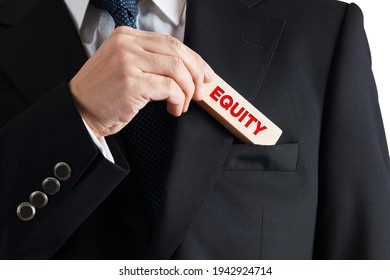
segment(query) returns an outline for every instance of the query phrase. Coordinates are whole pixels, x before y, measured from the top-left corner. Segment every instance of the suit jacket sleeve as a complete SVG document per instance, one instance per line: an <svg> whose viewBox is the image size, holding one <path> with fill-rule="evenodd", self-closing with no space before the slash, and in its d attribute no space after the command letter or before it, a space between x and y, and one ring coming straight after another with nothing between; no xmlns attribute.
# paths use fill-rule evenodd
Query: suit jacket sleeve
<svg viewBox="0 0 390 280"><path fill-rule="evenodd" d="M363 26L363 15L358 6L351 4L347 9L335 51L328 86L324 112L321 138L319 182L319 202L314 257L322 259L390 259L390 193L389 156L379 108L376 88L371 68L371 60L369 48Z"/></svg>
<svg viewBox="0 0 390 280"><path fill-rule="evenodd" d="M66 82L64 81L21 113L0 128L0 229L0 258L13 259L44 259L49 258L56 252L72 233L120 182L128 172L125 161L115 158L120 165L114 165L101 155L92 141L74 105ZM34 191L42 191L41 183L46 177L54 177L53 167L59 162L66 162L71 168L72 172L69 180L61 181L61 188L60 192L49 197L49 202L47 206L37 210L35 217L29 221L21 221L16 214L16 209L20 203L28 201L30 194ZM2 82L0 86L5 96L13 91L4 86L8 83Z"/></svg>

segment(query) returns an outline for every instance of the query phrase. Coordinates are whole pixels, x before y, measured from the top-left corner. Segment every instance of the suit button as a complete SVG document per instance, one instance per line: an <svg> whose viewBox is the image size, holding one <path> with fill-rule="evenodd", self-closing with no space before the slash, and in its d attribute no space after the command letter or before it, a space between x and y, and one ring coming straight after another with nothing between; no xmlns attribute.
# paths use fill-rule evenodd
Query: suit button
<svg viewBox="0 0 390 280"><path fill-rule="evenodd" d="M44 192L50 195L53 195L59 192L61 188L60 182L56 179L52 177L48 177L50 178L46 178L42 183L42 188Z"/></svg>
<svg viewBox="0 0 390 280"><path fill-rule="evenodd" d="M46 206L48 202L48 198L45 193L44 193L40 191L36 191L32 193L29 198L30 203L36 208L42 208Z"/></svg>
<svg viewBox="0 0 390 280"><path fill-rule="evenodd" d="M64 181L68 180L71 176L71 169L68 164L67 164L63 162L60 162L56 164L54 168L54 173L56 178L62 181Z"/></svg>
<svg viewBox="0 0 390 280"><path fill-rule="evenodd" d="M25 203L21 203L17 208L17 215L21 221L28 221L32 219L35 215L36 211L34 206L27 202L23 202Z"/></svg>

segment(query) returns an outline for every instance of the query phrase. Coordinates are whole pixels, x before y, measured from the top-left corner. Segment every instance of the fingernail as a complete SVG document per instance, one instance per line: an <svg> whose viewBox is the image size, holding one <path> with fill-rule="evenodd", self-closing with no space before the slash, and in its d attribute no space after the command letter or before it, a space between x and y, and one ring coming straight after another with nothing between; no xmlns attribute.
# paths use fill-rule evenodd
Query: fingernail
<svg viewBox="0 0 390 280"><path fill-rule="evenodd" d="M206 63L205 74L206 77L208 81L212 81L214 79L215 73L211 67Z"/></svg>

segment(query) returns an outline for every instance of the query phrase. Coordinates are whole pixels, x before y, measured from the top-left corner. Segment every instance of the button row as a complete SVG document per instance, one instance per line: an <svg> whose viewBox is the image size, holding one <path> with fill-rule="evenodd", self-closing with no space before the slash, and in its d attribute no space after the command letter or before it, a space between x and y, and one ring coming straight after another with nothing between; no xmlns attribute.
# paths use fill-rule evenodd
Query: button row
<svg viewBox="0 0 390 280"><path fill-rule="evenodd" d="M45 192L39 191L35 191L31 193L29 198L29 202L24 202L20 204L17 208L16 213L20 220L24 221L28 221L34 218L36 212L36 208L41 208L45 207L48 203L48 197L46 194L50 195L54 195L58 193L61 189L61 185L59 181L64 181L68 180L71 176L71 169L68 164L62 162L55 164L54 170L54 174L56 178L52 177L46 178L42 183L42 190Z"/></svg>

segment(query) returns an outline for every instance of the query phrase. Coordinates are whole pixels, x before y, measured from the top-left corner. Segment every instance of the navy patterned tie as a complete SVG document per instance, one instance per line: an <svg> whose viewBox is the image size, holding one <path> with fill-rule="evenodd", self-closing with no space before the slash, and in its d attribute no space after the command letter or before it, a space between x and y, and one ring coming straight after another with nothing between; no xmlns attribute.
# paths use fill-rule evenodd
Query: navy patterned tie
<svg viewBox="0 0 390 280"><path fill-rule="evenodd" d="M91 0L91 3L98 8L107 10L109 14L113 17L116 26L128 26L136 28L136 17L138 13L138 6L137 4L138 0Z"/></svg>
<svg viewBox="0 0 390 280"><path fill-rule="evenodd" d="M119 134L125 147L131 171L132 181L143 190L146 208L152 224L154 224L159 215L160 203L164 180L166 176L166 170L168 159L168 150L170 146L174 117L167 113L166 106L166 102L149 102ZM106 9L114 19L116 26L128 25L136 29L136 24L135 17L138 12L137 4L135 0L128 1L112 0L90 0L96 7Z"/></svg>

